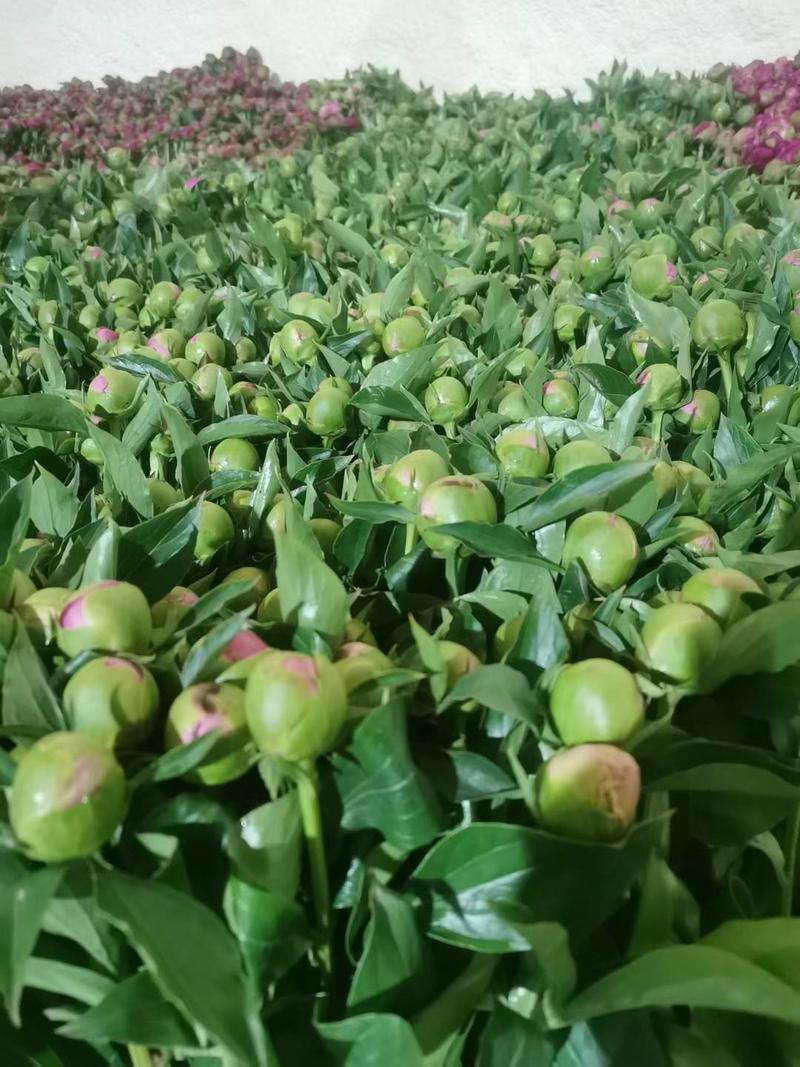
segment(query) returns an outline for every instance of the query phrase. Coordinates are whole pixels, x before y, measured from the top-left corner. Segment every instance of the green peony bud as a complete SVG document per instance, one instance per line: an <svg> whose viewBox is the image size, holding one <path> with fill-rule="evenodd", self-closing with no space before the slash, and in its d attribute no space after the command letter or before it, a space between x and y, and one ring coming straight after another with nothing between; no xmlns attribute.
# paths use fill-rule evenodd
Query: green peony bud
<svg viewBox="0 0 800 1067"><path fill-rule="evenodd" d="M433 380L427 387L424 398L425 409L433 422L437 424L448 426L462 419L467 414L469 403L469 397L466 388L459 379L449 376L443 376Z"/></svg>
<svg viewBox="0 0 800 1067"><path fill-rule="evenodd" d="M677 271L674 264L663 254L658 253L642 257L632 264L630 278L632 287L637 293L650 300L664 300L669 299L677 276Z"/></svg>
<svg viewBox="0 0 800 1067"><path fill-rule="evenodd" d="M542 387L542 403L545 410L548 414L555 417L573 418L578 414L579 400L577 389L571 382L565 379L556 378L545 382Z"/></svg>
<svg viewBox="0 0 800 1067"><path fill-rule="evenodd" d="M311 398L306 407L305 420L309 430L316 435L322 437L331 437L341 433L346 427L346 412L349 401L349 394L342 389L329 386L323 384Z"/></svg>
<svg viewBox="0 0 800 1067"><path fill-rule="evenodd" d="M555 455L553 465L553 474L557 480L576 470L612 462L611 454L605 447L595 442L584 440L573 440L565 444L558 449Z"/></svg>
<svg viewBox="0 0 800 1067"><path fill-rule="evenodd" d="M250 754L248 750L249 735L246 723L244 692L235 684L200 683L191 686L178 696L169 709L165 732L165 748L169 750L187 744L216 730L225 741L225 754L216 758L212 755L186 776L190 779L211 786L224 784L242 776L250 766Z"/></svg>
<svg viewBox="0 0 800 1067"><path fill-rule="evenodd" d="M495 450L501 466L506 475L511 478L520 477L537 478L546 475L549 464L549 450L544 436L533 429L522 425L509 428L499 435L495 443Z"/></svg>
<svg viewBox="0 0 800 1067"><path fill-rule="evenodd" d="M253 444L248 440L241 438L228 438L219 442L213 449L209 458L209 465L212 471L256 471L260 469L261 463L258 452Z"/></svg>
<svg viewBox="0 0 800 1067"><path fill-rule="evenodd" d="M201 366L209 363L224 365L226 361L225 343L220 337L208 330L194 335L185 345L185 357L197 366Z"/></svg>
<svg viewBox="0 0 800 1067"><path fill-rule="evenodd" d="M700 434L709 428L714 428L719 420L720 412L720 402L715 394L705 389L696 389L689 401L681 406L674 414L675 420L693 434Z"/></svg>
<svg viewBox="0 0 800 1067"><path fill-rule="evenodd" d="M448 475L448 465L439 453L426 449L413 451L395 461L388 469L383 477L382 484L385 499L390 502L400 504L409 510L416 511L419 497L423 490L433 482Z"/></svg>
<svg viewBox="0 0 800 1067"><path fill-rule="evenodd" d="M612 841L622 835L634 820L641 790L640 771L634 758L619 748L605 744L586 744L556 752L540 769L537 775L537 813L542 824L551 831L570 837L596 841Z"/></svg>
<svg viewBox="0 0 800 1067"><path fill-rule="evenodd" d="M198 532L194 550L194 557L201 563L207 563L220 550L233 542L235 535L235 531L232 519L224 508L208 500L203 500L200 504L200 518Z"/></svg>
<svg viewBox="0 0 800 1067"><path fill-rule="evenodd" d="M133 402L137 392L139 381L135 376L125 371L110 367L106 367L93 378L89 384L86 395L86 407L89 412L111 415L119 414L127 410Z"/></svg>
<svg viewBox="0 0 800 1067"><path fill-rule="evenodd" d="M392 356L408 352L420 347L425 342L425 328L417 318L410 315L403 315L388 322L382 334L382 345L384 353L388 356Z"/></svg>
<svg viewBox="0 0 800 1067"><path fill-rule="evenodd" d="M318 333L311 324L298 318L287 323L281 328L278 336L281 348L288 359L296 363L307 364L314 360L317 350Z"/></svg>
<svg viewBox="0 0 800 1067"><path fill-rule="evenodd" d="M706 610L720 626L726 627L749 614L752 610L742 597L747 594L761 594L761 589L753 579L739 571L731 568L710 568L694 575L685 582L681 590L681 596L684 602L696 605Z"/></svg>
<svg viewBox="0 0 800 1067"><path fill-rule="evenodd" d="M57 641L59 648L70 658L88 650L140 653L146 652L150 644L152 627L149 605L140 589L130 583L107 580L87 586L73 594L62 609L58 620Z"/></svg>
<svg viewBox="0 0 800 1067"><path fill-rule="evenodd" d="M474 522L492 524L497 522L497 510L491 491L478 479L472 476L446 476L428 485L419 498L417 524L418 531L424 542L438 555L461 550L465 552L460 543L449 535L436 532L434 528L441 525L459 522Z"/></svg>
<svg viewBox="0 0 800 1067"><path fill-rule="evenodd" d="M663 411L672 409L678 405L684 392L684 381L676 367L670 364L657 363L649 366L638 375L636 380L638 385L647 387L646 404L647 408L652 411Z"/></svg>
<svg viewBox="0 0 800 1067"><path fill-rule="evenodd" d="M263 569L253 566L243 566L230 571L222 580L222 584L249 581L253 583L251 589L228 602L230 607L235 611L239 611L251 606L256 605L266 596L270 589L269 577Z"/></svg>
<svg viewBox="0 0 800 1067"><path fill-rule="evenodd" d="M692 339L699 349L719 353L723 353L736 346L744 340L747 330L745 316L736 304L726 299L712 299L703 304L695 315L691 327Z"/></svg>
<svg viewBox="0 0 800 1067"><path fill-rule="evenodd" d="M650 668L674 682L695 689L703 673L717 653L722 635L720 627L702 608L690 603L674 603L660 607L653 611L645 623L641 634L647 663Z"/></svg>
<svg viewBox="0 0 800 1067"><path fill-rule="evenodd" d="M345 685L337 669L325 658L286 651L269 653L259 659L251 673L246 686L246 707L248 724L256 744L261 751L293 762L316 758L329 750L335 742L346 718L347 700Z"/></svg>
<svg viewBox="0 0 800 1067"><path fill-rule="evenodd" d="M134 746L148 734L158 710L159 692L154 679L148 670L128 660L109 656L91 660L78 669L68 682L63 692L63 706L74 730L91 735L106 746L125 748Z"/></svg>
<svg viewBox="0 0 800 1067"><path fill-rule="evenodd" d="M578 561L583 565L591 581L601 592L608 593L625 584L633 574L637 566L639 548L634 532L625 519L605 511L593 511L575 519L567 530L562 556L562 564Z"/></svg>
<svg viewBox="0 0 800 1067"><path fill-rule="evenodd" d="M644 699L631 672L612 660L595 658L564 666L558 675L550 695L550 708L553 722L563 742L568 745L596 742L623 743L642 725L644 718Z"/></svg>
<svg viewBox="0 0 800 1067"><path fill-rule="evenodd" d="M698 557L716 556L719 546L719 538L714 529L708 523L694 516L677 516L666 532L668 534L677 534L675 543L683 548L691 554Z"/></svg>
<svg viewBox="0 0 800 1067"><path fill-rule="evenodd" d="M10 793L9 810L11 824L15 834L29 855L42 862L57 863L91 855L112 837L124 814L126 789L123 771L109 750L96 739L83 733L55 732L43 737L24 753L19 762Z"/></svg>

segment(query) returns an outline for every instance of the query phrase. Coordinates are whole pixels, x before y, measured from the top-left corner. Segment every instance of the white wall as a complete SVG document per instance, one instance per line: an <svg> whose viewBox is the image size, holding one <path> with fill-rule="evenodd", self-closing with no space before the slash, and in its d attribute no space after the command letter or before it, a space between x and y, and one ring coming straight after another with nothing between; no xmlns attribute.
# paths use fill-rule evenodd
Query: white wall
<svg viewBox="0 0 800 1067"><path fill-rule="evenodd" d="M178 65L190 65L229 44L242 49L254 44L274 71L289 80L337 76L366 62L399 69L412 84L420 80L443 90L460 90L476 83L482 88L525 93L538 86L555 92L563 87L581 88L583 76L593 76L618 56L648 71L705 69L717 61L740 61L794 53L800 46L800 0L458 0L0 0L0 83L53 87L73 76L98 81L106 72L136 78Z"/></svg>

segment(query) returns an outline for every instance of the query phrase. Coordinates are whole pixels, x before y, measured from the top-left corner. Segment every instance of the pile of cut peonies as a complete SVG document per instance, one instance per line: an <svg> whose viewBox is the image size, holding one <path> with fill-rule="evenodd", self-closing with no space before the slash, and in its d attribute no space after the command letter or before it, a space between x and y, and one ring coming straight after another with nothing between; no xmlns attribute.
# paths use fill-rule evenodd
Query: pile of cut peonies
<svg viewBox="0 0 800 1067"><path fill-rule="evenodd" d="M789 60L690 78L612 71L589 83L587 99L469 93L442 99L371 67L335 82L288 86L272 78L256 53L224 55L144 82L0 92L0 942L0 1061L42 1067L406 1067L742 1066L800 1064L800 268L800 170L795 65Z"/></svg>

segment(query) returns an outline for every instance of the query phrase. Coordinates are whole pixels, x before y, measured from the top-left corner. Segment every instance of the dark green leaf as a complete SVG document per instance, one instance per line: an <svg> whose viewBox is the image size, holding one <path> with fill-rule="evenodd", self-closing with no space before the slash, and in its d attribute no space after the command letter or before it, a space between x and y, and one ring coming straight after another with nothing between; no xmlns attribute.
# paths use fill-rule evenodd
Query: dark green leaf
<svg viewBox="0 0 800 1067"><path fill-rule="evenodd" d="M267 1067L267 1053L265 1035L259 1018L257 993L243 974L235 941L219 918L201 903L163 884L144 881L117 872L101 871L96 878L99 905L108 918L124 932L142 958L148 971L166 997L197 1024L207 1031L232 1055L255 1067Z"/></svg>
<svg viewBox="0 0 800 1067"><path fill-rule="evenodd" d="M349 829L377 828L390 843L401 849L415 848L430 841L443 827L442 815L432 787L413 762L408 745L406 721L406 713L401 705L395 703L375 709L364 720L356 730L348 756L333 756L338 786L344 806L342 825Z"/></svg>

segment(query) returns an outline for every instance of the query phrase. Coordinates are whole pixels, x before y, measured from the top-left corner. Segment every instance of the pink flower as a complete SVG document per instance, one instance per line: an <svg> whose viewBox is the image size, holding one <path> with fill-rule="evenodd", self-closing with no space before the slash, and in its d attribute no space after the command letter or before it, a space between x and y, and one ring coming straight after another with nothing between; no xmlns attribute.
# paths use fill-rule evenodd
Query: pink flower
<svg viewBox="0 0 800 1067"><path fill-rule="evenodd" d="M98 341L102 343L110 343L118 340L118 333L114 330L110 328L101 326L96 328L96 336Z"/></svg>
<svg viewBox="0 0 800 1067"><path fill-rule="evenodd" d="M184 181L183 185L185 190L190 190L196 187L199 183L201 179L197 176L191 176Z"/></svg>
<svg viewBox="0 0 800 1067"><path fill-rule="evenodd" d="M318 113L320 119L324 121L341 117L341 105L339 101L333 100L328 100L321 104Z"/></svg>
<svg viewBox="0 0 800 1067"><path fill-rule="evenodd" d="M235 662L249 658L267 650L269 646L257 635L249 631L244 630L234 636L222 652L222 659L227 662Z"/></svg>
<svg viewBox="0 0 800 1067"><path fill-rule="evenodd" d="M86 251L86 255L92 260L96 260L100 258L102 254L102 249L98 246L93 245L87 247Z"/></svg>

